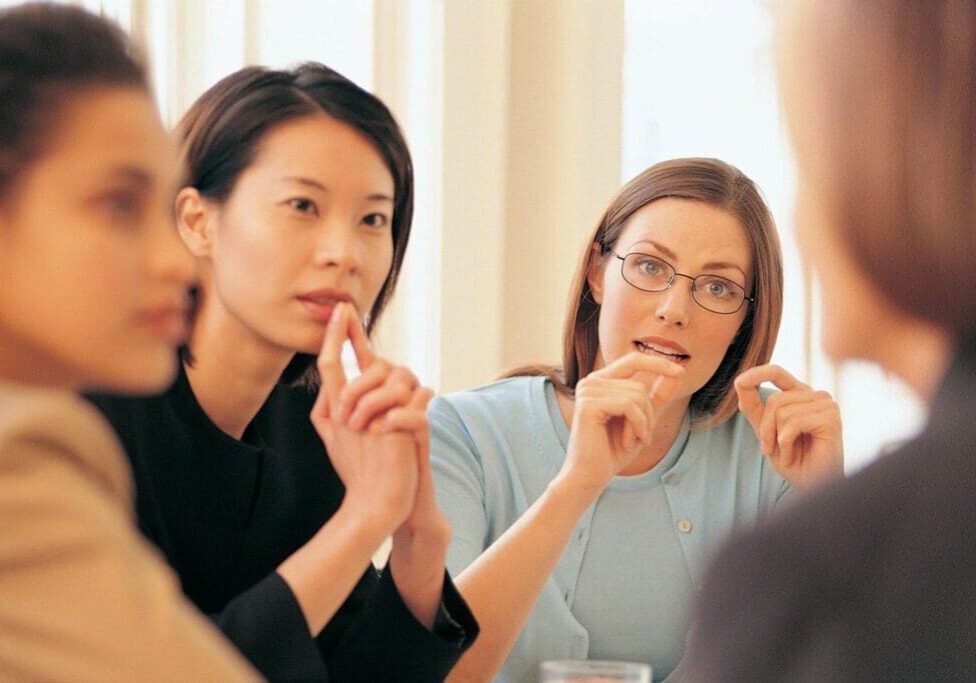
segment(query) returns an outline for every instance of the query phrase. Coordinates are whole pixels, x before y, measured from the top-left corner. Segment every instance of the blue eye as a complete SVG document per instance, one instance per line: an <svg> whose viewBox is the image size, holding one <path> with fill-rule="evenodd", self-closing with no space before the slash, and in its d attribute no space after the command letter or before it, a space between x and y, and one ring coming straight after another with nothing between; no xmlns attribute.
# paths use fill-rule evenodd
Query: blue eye
<svg viewBox="0 0 976 683"><path fill-rule="evenodd" d="M732 297L737 293L738 287L732 283L718 277L704 278L702 292L709 297L713 299L726 299Z"/></svg>
<svg viewBox="0 0 976 683"><path fill-rule="evenodd" d="M640 264L640 266L644 272L651 275L655 275L661 272L661 265L659 262L652 260L646 260Z"/></svg>

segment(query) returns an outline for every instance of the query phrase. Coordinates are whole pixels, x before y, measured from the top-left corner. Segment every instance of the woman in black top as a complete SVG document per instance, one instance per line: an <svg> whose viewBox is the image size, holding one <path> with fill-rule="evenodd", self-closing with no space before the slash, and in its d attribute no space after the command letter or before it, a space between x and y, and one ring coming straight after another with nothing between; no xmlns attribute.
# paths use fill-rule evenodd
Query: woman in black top
<svg viewBox="0 0 976 683"><path fill-rule="evenodd" d="M176 202L178 230L202 269L196 313L181 372L171 390L157 398L92 397L119 432L134 464L140 525L179 573L185 591L270 680L441 680L477 633L476 623L443 569L450 528L435 504L427 461L426 404L432 394L409 371L374 356L366 338L390 297L406 248L412 215L413 181L409 152L393 118L382 102L330 69L310 62L288 72L246 67L216 84L194 104L178 126L187 176ZM345 340L351 341L362 374L346 384L340 354ZM378 576L369 560L383 540L393 534L388 570Z"/></svg>

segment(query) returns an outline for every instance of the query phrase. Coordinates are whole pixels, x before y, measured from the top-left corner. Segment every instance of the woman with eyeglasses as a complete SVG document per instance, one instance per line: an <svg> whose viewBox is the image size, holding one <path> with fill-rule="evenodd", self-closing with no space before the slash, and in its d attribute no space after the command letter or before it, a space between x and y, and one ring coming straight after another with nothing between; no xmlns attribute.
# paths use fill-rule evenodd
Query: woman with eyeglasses
<svg viewBox="0 0 976 683"><path fill-rule="evenodd" d="M486 387L435 398L430 407L432 460L439 499L454 528L447 564L482 627L479 640L453 670L454 681L495 676L501 681L536 681L540 661L554 659L608 659L650 662L659 681L675 668L682 655L691 601L711 551L733 529L771 515L797 489L807 488L843 471L839 408L828 394L811 389L781 368L769 364L782 310L782 270L779 244L771 216L753 182L734 167L713 159L677 159L652 166L625 185L612 201L587 243L573 282L561 368L528 367ZM765 381L779 387L779 393L758 388Z"/></svg>

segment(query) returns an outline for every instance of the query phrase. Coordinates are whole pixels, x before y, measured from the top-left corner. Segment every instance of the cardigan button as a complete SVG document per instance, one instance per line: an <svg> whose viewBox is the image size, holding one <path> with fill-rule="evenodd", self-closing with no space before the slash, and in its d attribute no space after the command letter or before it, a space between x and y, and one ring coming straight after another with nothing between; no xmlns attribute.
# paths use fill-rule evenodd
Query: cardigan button
<svg viewBox="0 0 976 683"><path fill-rule="evenodd" d="M678 530L683 533L688 533L692 531L693 526L691 521L685 518L678 521L677 526Z"/></svg>

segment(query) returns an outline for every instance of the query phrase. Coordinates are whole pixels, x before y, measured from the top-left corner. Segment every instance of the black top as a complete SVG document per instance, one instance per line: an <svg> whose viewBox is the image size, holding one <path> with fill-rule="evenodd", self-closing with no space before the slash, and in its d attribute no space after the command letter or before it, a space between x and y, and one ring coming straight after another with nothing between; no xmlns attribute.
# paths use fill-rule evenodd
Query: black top
<svg viewBox="0 0 976 683"><path fill-rule="evenodd" d="M202 411L182 369L173 387L161 396L149 398L89 396L115 427L131 460L136 486L136 506L140 529L163 553L180 578L184 592L270 680L399 681L441 681L478 632L477 624L446 573L441 614L448 613L451 627L443 629L443 618L433 634L415 619L400 599L388 570L381 575L369 564L351 595L317 638L312 637L292 591L276 571L281 562L306 543L338 509L344 490L308 417L316 396L309 390L278 385L239 441L222 432Z"/></svg>
<svg viewBox="0 0 976 683"><path fill-rule="evenodd" d="M968 346L955 359L932 407L928 424L919 437L855 475L805 499L759 532L737 539L717 559L707 580L685 661L688 681L976 681L976 346Z"/></svg>

